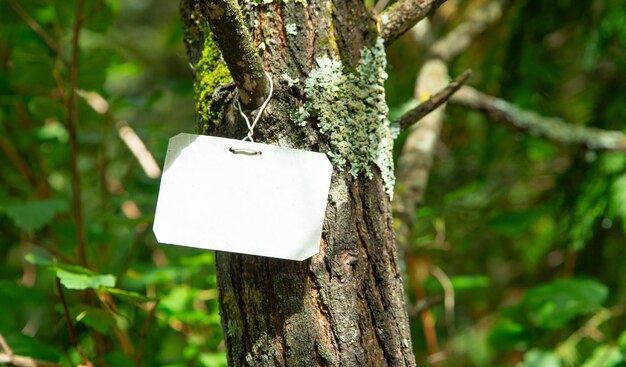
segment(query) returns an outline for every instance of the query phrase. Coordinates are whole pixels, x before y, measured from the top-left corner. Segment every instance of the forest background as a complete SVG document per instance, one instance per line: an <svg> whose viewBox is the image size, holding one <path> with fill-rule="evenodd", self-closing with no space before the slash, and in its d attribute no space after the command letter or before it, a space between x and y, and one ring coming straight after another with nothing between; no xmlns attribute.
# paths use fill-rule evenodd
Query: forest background
<svg viewBox="0 0 626 367"><path fill-rule="evenodd" d="M77 1L4 0L0 1L0 290L0 365L8 355L24 357L34 365L77 365L88 361L113 366L226 366L218 307L213 252L157 244L150 230L168 138L180 132L195 132L194 92L177 2L85 0L80 25L76 26ZM466 50L447 64L452 77L471 67L473 72L466 85L501 99L497 105L519 118L541 122L567 122L565 134L502 125L502 110L485 114L460 96L447 105L426 192L415 212L415 224L400 242L414 349L419 365L474 366L626 366L626 274L624 270L626 238L626 146L600 147L592 140L611 130L620 136L626 117L626 4L618 0L548 1L517 0L506 3L491 22L480 30ZM391 121L430 96L414 96L413 86L427 55L423 46L488 10L489 1L448 0L428 21L431 28L409 32L387 50L389 77L385 86ZM401 160L406 131L396 139L394 160ZM74 104L68 92L74 85L80 90ZM72 205L80 194L82 209ZM562 139L578 132L579 139ZM79 178L80 191L71 190ZM79 43L71 44L78 29ZM603 130L577 130L584 126Z"/></svg>

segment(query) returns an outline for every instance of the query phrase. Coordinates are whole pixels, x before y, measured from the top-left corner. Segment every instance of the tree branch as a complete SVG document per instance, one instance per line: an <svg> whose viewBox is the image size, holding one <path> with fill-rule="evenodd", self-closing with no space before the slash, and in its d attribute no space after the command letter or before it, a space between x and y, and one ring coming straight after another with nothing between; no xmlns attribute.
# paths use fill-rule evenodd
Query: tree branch
<svg viewBox="0 0 626 367"><path fill-rule="evenodd" d="M380 14L380 35L385 41L385 45L389 45L403 34L413 27L418 22L430 14L447 0L401 0L389 7Z"/></svg>
<svg viewBox="0 0 626 367"><path fill-rule="evenodd" d="M65 100L70 142L71 184L73 213L76 226L78 243L77 250L81 265L88 267L87 250L86 238L82 202L80 173L78 165L79 152L78 145L78 99L77 91L78 87L79 41L80 33L82 25L82 17L84 2L83 0L78 0L76 8L75 22L72 30L71 47L71 57L69 67L69 85L66 91L66 100Z"/></svg>
<svg viewBox="0 0 626 367"><path fill-rule="evenodd" d="M204 11L210 27L237 88L242 104L249 109L255 109L262 105L269 92L269 82L265 73L261 59L257 52L249 32L243 20L240 8L235 0L208 0L204 6Z"/></svg>
<svg viewBox="0 0 626 367"><path fill-rule="evenodd" d="M61 52L58 44L46 33L36 20L30 16L18 2L14 0L9 0L9 4L18 15L36 34L40 36L43 41L52 49L59 58L63 61L63 56Z"/></svg>
<svg viewBox="0 0 626 367"><path fill-rule="evenodd" d="M472 74L471 69L467 69L449 84L434 95L430 97L425 101L403 115L398 121L399 126L403 130L408 128L416 123L431 112L447 101L453 94L459 90Z"/></svg>
<svg viewBox="0 0 626 367"><path fill-rule="evenodd" d="M478 34L482 33L493 23L501 18L503 5L505 0L494 0L489 2L485 5L473 10L468 16L468 19L449 32L446 36L435 43L430 50L431 54L444 60L448 61L467 49Z"/></svg>
<svg viewBox="0 0 626 367"><path fill-rule="evenodd" d="M465 86L450 100L461 105L481 111L494 121L502 123L517 130L523 131L535 136L542 137L555 142L570 145L576 144L583 145L591 149L614 151L626 151L626 134L620 131L611 131L572 124L555 117L544 117L532 111L522 109L504 100L484 94L470 87Z"/></svg>

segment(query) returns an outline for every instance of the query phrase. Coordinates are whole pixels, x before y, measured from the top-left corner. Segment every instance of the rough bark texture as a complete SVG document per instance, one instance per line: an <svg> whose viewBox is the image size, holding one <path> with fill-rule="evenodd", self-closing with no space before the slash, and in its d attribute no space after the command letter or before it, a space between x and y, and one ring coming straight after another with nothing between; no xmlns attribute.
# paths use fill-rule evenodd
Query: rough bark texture
<svg viewBox="0 0 626 367"><path fill-rule="evenodd" d="M321 242L321 252L309 260L298 262L218 252L216 258L220 296L220 307L230 366L415 366L394 239L390 202L379 170L373 165L373 177L354 176L335 167ZM275 1L260 5L240 2L256 46L263 44L260 53L265 68L273 77L275 89L273 97L255 131L255 141L318 151L328 151L329 137L320 132L313 116L305 127L296 125L289 116L304 103L304 82L320 56L327 55L340 59L348 70L358 63L361 48L373 45L377 37L375 25L359 0L315 0L307 2ZM214 90L211 109L221 109L219 121L201 122L201 133L242 139L246 133L245 125L232 106L234 87L227 84ZM194 0L183 0L181 8L185 26L186 41L192 63L196 65L202 54L203 40L207 38L203 7Z"/></svg>

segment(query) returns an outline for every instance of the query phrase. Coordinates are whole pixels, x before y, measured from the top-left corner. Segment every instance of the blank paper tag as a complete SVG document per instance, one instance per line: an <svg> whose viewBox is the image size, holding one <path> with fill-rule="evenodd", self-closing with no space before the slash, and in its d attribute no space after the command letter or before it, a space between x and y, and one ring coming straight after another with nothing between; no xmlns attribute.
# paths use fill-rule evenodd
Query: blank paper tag
<svg viewBox="0 0 626 367"><path fill-rule="evenodd" d="M303 260L318 253L332 171L332 167L325 154L229 139L182 133L170 139L157 204L153 230L158 241L163 243L240 253L295 260ZM261 154L249 155L258 150Z"/></svg>

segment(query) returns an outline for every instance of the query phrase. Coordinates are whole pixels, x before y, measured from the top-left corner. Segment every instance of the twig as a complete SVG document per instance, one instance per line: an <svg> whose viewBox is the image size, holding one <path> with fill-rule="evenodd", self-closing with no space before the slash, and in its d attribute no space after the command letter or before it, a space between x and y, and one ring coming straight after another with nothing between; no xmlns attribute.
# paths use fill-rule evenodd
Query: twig
<svg viewBox="0 0 626 367"><path fill-rule="evenodd" d="M478 8L473 11L467 16L467 20L463 22L450 32L443 38L437 41L430 50L431 54L444 60L448 61L467 49L478 34L482 33L492 24L501 18L504 0L492 0L485 5Z"/></svg>
<svg viewBox="0 0 626 367"><path fill-rule="evenodd" d="M406 260L407 274L416 299L420 300L427 299L426 291L425 291L423 283L428 275L428 267L429 265L427 261L418 257L408 256ZM429 356L438 354L439 352L436 329L436 321L430 308L422 308L418 314L422 323L422 327Z"/></svg>
<svg viewBox="0 0 626 367"><path fill-rule="evenodd" d="M78 114L78 102L77 97L79 41L84 0L78 0L75 21L72 32L71 57L69 68L69 88L67 88L66 101L66 110L67 114L70 145L71 165L71 183L72 199L74 219L77 227L78 246L77 250L81 265L88 267L85 229L82 208L81 187L80 174L78 164L78 140L77 136Z"/></svg>
<svg viewBox="0 0 626 367"><path fill-rule="evenodd" d="M400 220L400 225L396 231L399 249L406 248L413 225L415 210L422 202L427 185L435 148L442 126L444 108L442 107L425 116L418 125L413 125L402 150L397 167L396 197L393 202L394 211ZM496 21L502 13L503 0L496 0L475 11L474 15L470 15L468 21L462 23L444 38L434 44L431 56L424 64L418 75L416 86L415 99L424 93L433 94L445 87L449 77L446 61L466 49L477 34L485 30L486 26ZM486 8L490 16L479 16Z"/></svg>
<svg viewBox="0 0 626 367"><path fill-rule="evenodd" d="M90 367L93 367L93 365L86 355L84 353L78 342L75 331L73 327L73 323L69 311L68 305L64 295L63 289L59 278L57 276L56 281L57 288L59 295L63 308L64 314L67 324L71 344L74 346L81 356L85 364Z"/></svg>
<svg viewBox="0 0 626 367"><path fill-rule="evenodd" d="M240 99L246 109L255 109L262 105L269 92L269 82L264 71L263 65L255 47L249 32L243 20L239 6L235 0L209 0L203 10L210 27L238 90Z"/></svg>
<svg viewBox="0 0 626 367"><path fill-rule="evenodd" d="M89 10L87 14L86 14L82 17L81 21L84 21L88 19L93 16L101 9L105 2L104 0L98 0L98 3L97 3Z"/></svg>
<svg viewBox="0 0 626 367"><path fill-rule="evenodd" d="M9 356L9 357L13 355L13 351L12 350L7 343L3 335L0 332L0 347L5 353L5 354Z"/></svg>
<svg viewBox="0 0 626 367"><path fill-rule="evenodd" d="M433 264L430 264L430 272L437 280L441 285L444 291L444 299L445 321L447 330L450 338L454 333L454 320L455 298L455 293L453 285L450 279L446 273L439 267Z"/></svg>
<svg viewBox="0 0 626 367"><path fill-rule="evenodd" d="M410 317L414 317L423 311L431 308L444 302L444 297L441 295L435 295L435 296L428 298L420 300L415 304L407 306L407 312Z"/></svg>
<svg viewBox="0 0 626 367"><path fill-rule="evenodd" d="M136 356L135 365L137 367L141 367L141 363L142 361L145 348L145 344L150 325L156 309L159 303L158 300L154 302L153 306L148 313L145 320L143 329L141 334L140 341L139 349Z"/></svg>
<svg viewBox="0 0 626 367"><path fill-rule="evenodd" d="M583 145L591 149L613 151L626 151L626 134L620 131L613 131L571 124L554 117L544 117L532 111L522 109L504 100L484 94L468 86L460 89L458 93L450 99L454 102L483 112L492 120L521 131L527 132L531 135L545 138L554 142L570 145Z"/></svg>
<svg viewBox="0 0 626 367"><path fill-rule="evenodd" d="M575 351L578 343L587 337L593 336L593 333L598 331L598 327L612 318L620 316L626 313L626 307L623 305L618 305L607 309L602 309L588 319L588 321L572 334L556 348L555 353L558 356L565 358L568 356L570 351Z"/></svg>
<svg viewBox="0 0 626 367"><path fill-rule="evenodd" d="M444 88L405 114L398 120L399 127L404 130L416 123L428 114L447 101L455 92L459 90L464 83L468 80L472 73L470 69L467 69Z"/></svg>
<svg viewBox="0 0 626 367"><path fill-rule="evenodd" d="M53 363L34 359L29 357L18 355L9 355L4 353L0 353L0 365L8 364L9 366L22 367L63 367L59 364Z"/></svg>
<svg viewBox="0 0 626 367"><path fill-rule="evenodd" d="M11 141L3 136L0 139L0 149L6 156L9 160L26 180L28 183L34 187L36 187L36 180L33 173L28 164L23 158L17 151Z"/></svg>
<svg viewBox="0 0 626 367"><path fill-rule="evenodd" d="M397 174L396 195L392 203L395 215L400 221L396 233L397 242L400 249L406 249L409 245L416 208L421 204L427 184L434 153L434 149L438 139L442 124L444 108L439 108L423 118L419 124L412 126L402 149L396 170ZM447 65L439 59L429 59L422 67L418 76L415 98L422 94L430 94L435 93L445 87L449 79Z"/></svg>
<svg viewBox="0 0 626 367"><path fill-rule="evenodd" d="M9 0L9 4L13 9L22 19L36 34L40 36L43 41L50 47L61 60L63 56L61 52L58 44L45 32L35 19L30 16L21 6L17 1L13 0Z"/></svg>
<svg viewBox="0 0 626 367"><path fill-rule="evenodd" d="M403 34L413 27L415 24L430 14L447 0L401 0L389 7L380 14L380 35L385 41L385 45L389 45Z"/></svg>
<svg viewBox="0 0 626 367"><path fill-rule="evenodd" d="M61 367L57 364L44 361L36 360L32 358L24 356L19 355L15 355L12 350L9 346L2 334L0 332L0 348L5 352L0 352L0 365L7 364L11 366L22 367Z"/></svg>

